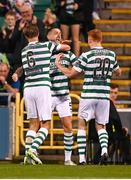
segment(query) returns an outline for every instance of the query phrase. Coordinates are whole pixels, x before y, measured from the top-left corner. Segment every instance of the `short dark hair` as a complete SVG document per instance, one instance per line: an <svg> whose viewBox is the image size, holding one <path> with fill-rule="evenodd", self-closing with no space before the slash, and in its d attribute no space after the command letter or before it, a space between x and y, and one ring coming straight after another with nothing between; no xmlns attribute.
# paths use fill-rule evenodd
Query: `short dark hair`
<svg viewBox="0 0 131 180"><path fill-rule="evenodd" d="M118 88L120 87L116 84L112 83L111 83L110 87L113 89Z"/></svg>
<svg viewBox="0 0 131 180"><path fill-rule="evenodd" d="M23 34L24 32L25 37L29 38L33 38L38 36L39 34L39 30L37 25L35 24L29 24L28 26L27 24L23 30Z"/></svg>

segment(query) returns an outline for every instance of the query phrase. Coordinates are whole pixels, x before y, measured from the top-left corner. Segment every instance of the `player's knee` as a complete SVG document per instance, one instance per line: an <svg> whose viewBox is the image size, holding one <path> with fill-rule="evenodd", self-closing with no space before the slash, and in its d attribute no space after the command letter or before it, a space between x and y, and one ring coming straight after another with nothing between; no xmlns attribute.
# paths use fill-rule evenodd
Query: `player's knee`
<svg viewBox="0 0 131 180"><path fill-rule="evenodd" d="M35 119L37 120L31 120L30 123L30 128L28 129L33 130L36 132L38 131L40 124L39 120Z"/></svg>
<svg viewBox="0 0 131 180"><path fill-rule="evenodd" d="M78 122L78 129L82 129L85 130L86 128L86 123L84 119L80 119L79 117Z"/></svg>
<svg viewBox="0 0 131 180"><path fill-rule="evenodd" d="M72 123L66 123L68 124L63 124L63 126L64 132L68 132L68 133L72 132Z"/></svg>
<svg viewBox="0 0 131 180"><path fill-rule="evenodd" d="M105 125L96 123L96 130L99 131L101 129L106 129L106 126Z"/></svg>
<svg viewBox="0 0 131 180"><path fill-rule="evenodd" d="M72 131L72 127L67 127L63 126L64 132L69 133L73 132Z"/></svg>
<svg viewBox="0 0 131 180"><path fill-rule="evenodd" d="M46 128L48 131L50 128L51 124L50 120L46 120L48 121L41 121L40 125L42 126L40 127Z"/></svg>

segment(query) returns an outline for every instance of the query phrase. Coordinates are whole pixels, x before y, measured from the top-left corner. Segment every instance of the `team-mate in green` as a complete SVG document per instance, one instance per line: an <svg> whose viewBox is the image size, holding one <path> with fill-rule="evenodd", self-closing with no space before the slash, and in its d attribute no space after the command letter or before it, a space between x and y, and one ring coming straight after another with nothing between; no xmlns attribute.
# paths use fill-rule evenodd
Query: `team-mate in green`
<svg viewBox="0 0 131 180"><path fill-rule="evenodd" d="M75 163L71 161L72 148L73 142L72 123L72 110L71 99L69 95L69 85L68 83L69 79L56 67L55 62L55 55L61 51L54 51L52 54L50 61L50 76L51 84L52 104L52 111L56 110L57 111L58 111L59 116L61 119L62 124L64 129L64 136L65 156L65 165L75 165ZM62 44L68 43L68 41L62 41L61 36L61 33L60 29L56 28L53 29L49 31L47 36L48 40L54 44L54 45L58 45L62 42L64 43ZM70 67L74 64L76 60L76 56L70 51L65 51L64 54L64 58L62 62L62 64L66 67ZM23 72L23 67L19 67L21 68L18 68L13 76L13 79L16 80L20 77ZM37 81L33 83L37 83L36 82L38 83L38 79ZM26 82L26 86L28 85ZM31 86L33 85L31 82Z"/></svg>
<svg viewBox="0 0 131 180"><path fill-rule="evenodd" d="M49 42L42 43L38 42L39 31L37 26L32 24L31 24L27 26L26 26L23 32L29 43L22 51L21 56L22 56L22 60L23 68L25 76L24 91L24 96L25 104L27 111L27 117L30 121L30 126L28 132L27 130L26 139L25 154L24 163L27 163L28 159L31 158L33 163L43 164L42 163L40 159L39 159L37 155L37 151L39 147L43 142L46 138L48 134L48 130L50 129L50 123L52 111L51 108L52 103L51 94L51 82L49 73L50 67L50 59L53 51L65 50L70 50L70 46L63 44L56 45L55 43Z"/></svg>
<svg viewBox="0 0 131 180"><path fill-rule="evenodd" d="M116 56L114 52L103 48L101 44L102 40L102 31L95 29L88 32L88 43L91 49L87 52L83 53L78 59L77 63L70 69L66 68L61 65L61 60L64 56L61 54L59 54L56 59L56 65L66 76L71 77L78 74L83 71L84 73L84 80L83 89L81 95L81 100L80 100L78 116L79 117L78 126L78 132L77 137L79 156L79 163L82 165L86 164L86 156L85 158L86 150L86 122L94 118L95 118L96 122L96 128L98 133L99 141L101 145L101 155L100 164L103 164L107 162L108 152L107 147L108 149L108 135L106 129L106 125L109 119L109 109L110 105L109 101L110 85L110 81L114 72L117 76L121 75L121 71L118 65L116 60Z"/></svg>
<svg viewBox="0 0 131 180"><path fill-rule="evenodd" d="M66 76L56 67L55 62L55 57L58 52L57 50L51 57L50 72L51 81L52 87L51 86L52 94L52 111L56 110L58 113L62 123L64 131L64 137L65 157L65 165L77 165L71 160L72 148L73 142L72 123L72 110L71 99L69 95L69 86L68 82L69 80L67 76ZM71 51L66 51L68 52L64 52L64 57L61 62L64 67L72 67L74 63L75 63L77 58L76 57ZM61 33L60 29L54 28L56 29L52 29L48 34L47 38L52 41L56 43L56 44L60 44L62 41L61 37Z"/></svg>

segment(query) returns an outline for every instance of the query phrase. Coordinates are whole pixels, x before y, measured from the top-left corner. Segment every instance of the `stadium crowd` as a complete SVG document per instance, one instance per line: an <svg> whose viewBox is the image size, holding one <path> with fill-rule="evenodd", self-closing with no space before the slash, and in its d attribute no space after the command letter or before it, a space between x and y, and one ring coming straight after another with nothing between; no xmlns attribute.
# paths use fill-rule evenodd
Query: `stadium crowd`
<svg viewBox="0 0 131 180"><path fill-rule="evenodd" d="M43 14L43 19L39 19L39 17L35 16L33 11L34 9L34 4L33 0L3 0L0 4L0 15L5 17L4 24L0 30L0 92L11 92L15 95L19 90L22 95L23 91L23 87L25 76L21 73L20 79L15 82L11 79L14 72L17 72L18 68L22 66L22 58L21 53L22 49L28 45L28 39L24 37L26 32L22 31L30 25L37 25L39 31L38 38L39 42L44 42L48 40L52 41L63 42L63 44L71 45L73 54L68 54L67 58L71 60L70 65L73 65L74 61L80 56L80 32L82 33L85 41L87 41L87 34L90 30L95 29L95 25L93 23L93 19L100 19L97 9L96 4L99 3L95 0L94 1L90 0L89 1L83 0L56 0L53 8L47 8ZM69 154L69 142L71 146L73 143L73 137L72 132L71 119L67 117L72 115L67 115L61 115L60 107L56 104L54 108L56 108L58 112L62 122L64 130L65 156L65 164L70 165L75 165L71 160L71 151ZM58 38L53 40L51 36L49 38L49 33L52 28L60 28L61 31ZM120 122L120 128L122 139L128 134L126 129L122 129ZM0 103L5 105L7 103L5 98L0 98ZM86 164L85 158L81 158L80 163L82 165ZM79 152L84 157L81 150L81 142L78 142L79 148ZM123 162L130 164L130 160L126 156L124 153L124 157L128 159ZM83 128L79 132L78 136L83 136ZM30 131L27 135L27 144L29 144L28 136L31 136ZM114 140L111 139L109 144L115 145ZM44 130L45 126L41 125L40 131ZM44 133L42 131L41 136L45 141ZM33 149L36 145L37 139L33 144ZM86 146L85 141L85 133L84 136L84 146ZM115 139L118 143L120 137ZM29 157L33 155L29 153ZM109 130L109 135L112 130ZM104 130L102 134L106 133ZM117 118L120 121L119 117ZM101 135L101 132L98 134ZM99 154L96 156L99 157ZM113 105L112 101L110 101ZM55 38L55 32L54 35ZM54 75L51 76L54 77ZM33 127L33 125L30 126ZM46 134L47 137L47 131ZM112 159L112 153L111 156Z"/></svg>
<svg viewBox="0 0 131 180"><path fill-rule="evenodd" d="M63 1L56 0L52 9L48 8L43 13L43 19L38 18L40 17L35 16L33 11L34 9L34 1L28 0L14 0L16 1L8 0L2 0L0 6L0 16L4 17L4 23L0 29L0 44L1 62L6 58L10 67L10 74L16 71L16 69L22 65L21 56L21 51L28 43L26 39L23 34L23 28L28 24L32 23L37 25L39 29L39 42L43 42L47 40L46 36L49 30L50 29L56 27L60 28L62 32L62 36L63 40L71 39L72 50L77 57L80 55L80 31L82 32L85 39L87 42L87 32L90 30L95 28L95 25L93 23L93 17L94 7L95 1L89 1L81 0L83 1L76 0L74 4L68 0L67 2ZM20 79L20 84L19 89L22 94L22 92L24 75ZM1 91L2 93L2 88Z"/></svg>

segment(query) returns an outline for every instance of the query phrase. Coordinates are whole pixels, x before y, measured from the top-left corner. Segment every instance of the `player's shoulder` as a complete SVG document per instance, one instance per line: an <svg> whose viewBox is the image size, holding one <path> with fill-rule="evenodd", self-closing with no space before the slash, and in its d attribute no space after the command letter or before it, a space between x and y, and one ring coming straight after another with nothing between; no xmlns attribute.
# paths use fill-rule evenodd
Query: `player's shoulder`
<svg viewBox="0 0 131 180"><path fill-rule="evenodd" d="M35 48L40 48L44 47L45 43L43 42L38 42L34 44L29 44L22 49L22 53L31 49L32 49L33 46L33 50Z"/></svg>
<svg viewBox="0 0 131 180"><path fill-rule="evenodd" d="M55 42L51 41L46 41L45 43L46 47L50 50L54 49L57 45Z"/></svg>
<svg viewBox="0 0 131 180"><path fill-rule="evenodd" d="M21 51L23 54L26 50L27 52L28 47L28 45L24 47Z"/></svg>
<svg viewBox="0 0 131 180"><path fill-rule="evenodd" d="M76 57L76 56L73 52L69 50L70 51L65 51L63 52L64 54L69 56L72 57L72 56Z"/></svg>
<svg viewBox="0 0 131 180"><path fill-rule="evenodd" d="M88 58L91 53L92 53L90 49L89 51L85 52L84 52L79 56L81 57Z"/></svg>
<svg viewBox="0 0 131 180"><path fill-rule="evenodd" d="M46 41L42 43L48 45L46 46L51 45L56 45L56 43L52 41Z"/></svg>
<svg viewBox="0 0 131 180"><path fill-rule="evenodd" d="M39 42L38 41L37 46L44 46L42 47L48 46L48 41L44 41L46 42Z"/></svg>

